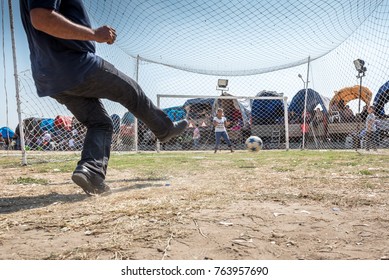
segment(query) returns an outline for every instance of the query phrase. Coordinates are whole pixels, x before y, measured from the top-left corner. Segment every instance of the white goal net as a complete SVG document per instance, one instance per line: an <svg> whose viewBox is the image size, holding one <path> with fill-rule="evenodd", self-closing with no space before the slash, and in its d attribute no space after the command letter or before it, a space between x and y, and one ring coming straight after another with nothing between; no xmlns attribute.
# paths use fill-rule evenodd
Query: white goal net
<svg viewBox="0 0 389 280"><path fill-rule="evenodd" d="M366 106L375 104L377 120L374 140L378 149L389 147L388 97L389 87L389 2L381 0L329 1L215 1L125 1L121 0L103 1L84 0L85 5L94 26L109 25L117 29L118 39L114 45L97 44L97 54L112 63L120 70L137 81L151 99L169 114L174 110L189 118L194 111L186 111L185 104L193 96L204 99L224 100L216 86L219 79L229 80L227 92L239 100L240 96L248 99L249 122L241 123L243 140L249 133L264 138L264 149L366 149ZM25 149L30 150L81 150L85 130L64 107L51 98L38 98L31 76L27 44L20 20L18 2L12 0L16 39L16 56L19 72L20 100L15 101L15 94L11 46L10 42L9 7L2 0L2 65L0 69L4 82L4 94L0 103L0 125L2 136L0 143L1 149L21 149L18 134L18 108L25 125ZM114 123L115 133L112 149L119 151L151 150L157 147L152 135L145 133L146 128L119 104L104 100L104 104ZM364 60L366 69L361 76L353 62L359 59ZM208 126L208 136L203 148L211 148L213 139ZM171 145L170 149L187 149L186 145ZM237 147L244 148L241 141L234 138ZM232 121L236 117L225 112ZM192 109L202 105L191 104ZM207 114L215 113L211 109Z"/></svg>

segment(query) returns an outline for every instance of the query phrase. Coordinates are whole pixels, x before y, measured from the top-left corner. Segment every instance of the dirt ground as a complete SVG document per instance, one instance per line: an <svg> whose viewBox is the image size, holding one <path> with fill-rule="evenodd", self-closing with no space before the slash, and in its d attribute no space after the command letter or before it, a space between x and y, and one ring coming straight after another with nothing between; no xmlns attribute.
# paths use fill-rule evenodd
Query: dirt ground
<svg viewBox="0 0 389 280"><path fill-rule="evenodd" d="M231 172L209 160L203 160L199 171L181 170L166 174L160 178L145 178L131 170L119 170L110 165L107 181L114 192L110 196L88 197L70 181L70 173L48 172L43 174L30 167L15 167L4 169L0 177L0 259L24 260L29 259L81 259L196 260L213 259L240 260L331 259L366 259L377 260L389 258L389 207L388 176L359 176L353 173L338 170L308 169L283 170L268 166L246 164ZM12 184L15 178L27 176L35 178L45 178L49 184ZM225 153L226 161L236 155Z"/></svg>

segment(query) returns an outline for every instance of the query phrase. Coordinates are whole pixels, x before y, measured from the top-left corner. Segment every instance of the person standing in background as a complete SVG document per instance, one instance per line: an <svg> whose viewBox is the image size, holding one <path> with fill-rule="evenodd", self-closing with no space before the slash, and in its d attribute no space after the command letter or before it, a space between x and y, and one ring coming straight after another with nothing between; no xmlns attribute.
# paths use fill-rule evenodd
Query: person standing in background
<svg viewBox="0 0 389 280"><path fill-rule="evenodd" d="M375 152L377 149L377 137L376 133L377 133L376 121L376 117L374 113L374 108L373 106L369 106L367 110L368 114L366 118L366 150L368 151L372 148Z"/></svg>
<svg viewBox="0 0 389 280"><path fill-rule="evenodd" d="M227 132L226 127L230 124L224 116L223 110L222 108L218 108L216 116L213 119L213 124L215 128L215 136L216 140L215 149L214 153L216 153L219 148L221 138L223 138L226 142L231 152L234 152L232 146L232 145Z"/></svg>
<svg viewBox="0 0 389 280"><path fill-rule="evenodd" d="M199 143L201 135L200 132L198 125L197 123L195 126L195 128L193 132L193 137L194 145L195 149L198 149L199 147Z"/></svg>

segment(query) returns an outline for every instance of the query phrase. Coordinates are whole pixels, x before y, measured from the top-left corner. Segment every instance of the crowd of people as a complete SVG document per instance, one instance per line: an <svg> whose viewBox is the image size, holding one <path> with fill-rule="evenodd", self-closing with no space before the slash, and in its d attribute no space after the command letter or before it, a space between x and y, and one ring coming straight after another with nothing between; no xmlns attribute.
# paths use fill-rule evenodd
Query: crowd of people
<svg viewBox="0 0 389 280"><path fill-rule="evenodd" d="M354 113L352 110L349 105L345 105L343 100L338 101L340 102L334 102L331 106L329 110L329 115L332 120L332 122L352 122L357 121L357 115L354 115ZM364 121L365 117L361 119Z"/></svg>
<svg viewBox="0 0 389 280"><path fill-rule="evenodd" d="M42 127L42 121L47 119L35 118L29 118L24 120L24 139L26 150L64 151L81 150L83 146L86 134L86 127L73 117L70 126L62 124ZM134 144L135 128L133 122L121 122L120 117L116 114L111 115L113 126L112 150L128 149ZM0 131L0 149L20 150L19 124L10 138L4 138ZM156 140L154 134L141 122L139 122L138 137L142 145L152 145Z"/></svg>
<svg viewBox="0 0 389 280"><path fill-rule="evenodd" d="M362 141L361 142L371 146L369 149L373 149L379 145L380 139L380 131L379 120L376 116L373 124L367 125L366 122L375 116L373 107L365 105L360 114L354 114L350 107L342 101L332 104L326 114L318 105L312 113L308 111L298 116L293 111L289 112L289 124L299 124L301 129L301 133L305 135L308 140L314 132L316 139L320 142L324 142L332 138L328 130L328 123L348 123L360 120L361 123L365 123L358 132L355 132ZM84 142L86 132L86 128L74 118L70 127L56 126L49 130L35 129L29 131L25 129L25 142L27 149L36 150L81 150ZM196 119L192 116L189 120L192 124L179 138L171 140L168 144L182 144L183 149L200 149L202 144L206 141L209 143L209 139L210 131L213 130L213 117L210 125L209 123L202 125L199 120L204 120L204 118ZM121 118L116 113L110 116L113 123L112 150L128 150L133 147L136 133L133 117L129 118L125 117ZM231 111L223 112L223 114L229 121L225 128L229 136L228 141L235 145L241 143L240 140L245 140L242 130L243 127L241 114L233 110ZM155 149L156 138L153 133L143 122L138 121L138 144L142 149L151 150ZM20 141L18 138L18 132L16 131L15 136L11 138L6 139L0 134L0 148L16 149L20 149ZM331 118L335 116L340 118Z"/></svg>
<svg viewBox="0 0 389 280"><path fill-rule="evenodd" d="M302 113L301 116L297 116L293 111L289 113L289 124L299 124L301 128L301 133L308 137L313 135L320 143L331 139L332 135L329 134L328 127L329 123L349 123L358 122L363 124L360 128L360 130L353 133L349 136L357 139L354 141L358 143L352 146L362 147L368 150L372 149L376 150L380 143L381 134L380 127L380 120L376 115L374 106L365 105L360 113L354 114L349 105L345 105L343 99L338 102L334 102L330 107L326 115L321 108L317 107L312 114L308 111Z"/></svg>
<svg viewBox="0 0 389 280"><path fill-rule="evenodd" d="M39 121L32 122L36 118L30 118L25 120L24 121L24 142L26 150L79 150L83 144L83 139L85 136L85 128L77 122L69 129L62 126L57 126L47 127L42 129L39 125ZM5 138L0 134L0 147L4 149L13 150L20 150L21 148L19 125L18 124L14 132L12 133L12 137Z"/></svg>

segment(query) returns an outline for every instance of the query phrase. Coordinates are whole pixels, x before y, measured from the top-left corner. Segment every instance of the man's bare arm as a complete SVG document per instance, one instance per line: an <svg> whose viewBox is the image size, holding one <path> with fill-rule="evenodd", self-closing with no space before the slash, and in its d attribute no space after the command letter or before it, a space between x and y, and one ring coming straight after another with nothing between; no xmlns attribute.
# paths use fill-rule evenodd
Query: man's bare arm
<svg viewBox="0 0 389 280"><path fill-rule="evenodd" d="M76 40L86 40L95 41L99 43L106 43L111 44L115 42L116 36L116 31L112 28L108 26L104 26L94 29L74 23L56 11L42 8L35 8L30 11L31 22L35 29L43 32L55 37L63 39Z"/></svg>

